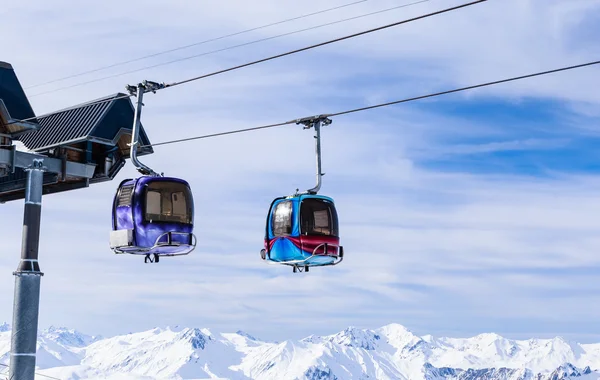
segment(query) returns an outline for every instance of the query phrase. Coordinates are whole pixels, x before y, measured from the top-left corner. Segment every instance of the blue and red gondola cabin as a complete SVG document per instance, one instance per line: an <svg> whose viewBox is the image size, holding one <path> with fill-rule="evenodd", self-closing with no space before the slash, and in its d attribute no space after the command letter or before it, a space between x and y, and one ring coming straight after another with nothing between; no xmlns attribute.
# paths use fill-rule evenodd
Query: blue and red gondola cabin
<svg viewBox="0 0 600 380"><path fill-rule="evenodd" d="M278 198L273 201L270 208L266 225L265 246L261 254L263 259L284 264L301 267L335 265L340 262L343 256L343 249L340 245L338 218L333 199L325 196L313 194L300 195Z"/></svg>

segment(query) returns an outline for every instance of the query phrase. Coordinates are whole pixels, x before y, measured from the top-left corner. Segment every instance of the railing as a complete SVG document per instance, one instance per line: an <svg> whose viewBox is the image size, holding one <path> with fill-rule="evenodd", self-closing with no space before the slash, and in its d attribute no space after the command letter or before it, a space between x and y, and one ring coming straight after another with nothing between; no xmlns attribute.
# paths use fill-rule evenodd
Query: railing
<svg viewBox="0 0 600 380"><path fill-rule="evenodd" d="M195 249L197 243L197 239L193 233L188 233L171 231L162 234L157 237L153 246L148 248L136 247L132 247L133 249L124 250L120 247L114 247L113 251L118 254L150 254L154 253L153 250L163 247L171 247L188 246L191 248L181 253L160 253L161 256L174 256L187 255ZM173 235L182 235L188 237L190 243L181 243L173 240ZM166 236L168 241L164 242L160 242L161 239Z"/></svg>

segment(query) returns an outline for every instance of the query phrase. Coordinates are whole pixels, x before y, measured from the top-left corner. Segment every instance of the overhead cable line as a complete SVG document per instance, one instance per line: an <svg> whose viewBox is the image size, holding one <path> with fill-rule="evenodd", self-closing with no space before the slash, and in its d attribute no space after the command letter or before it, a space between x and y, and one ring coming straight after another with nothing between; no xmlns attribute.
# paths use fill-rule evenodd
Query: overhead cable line
<svg viewBox="0 0 600 380"><path fill-rule="evenodd" d="M460 92L525 79L566 71L592 66L600 64L600 60L591 62L549 70L515 77L508 78L465 87L418 96L378 104L370 106L362 107L333 113L318 115L324 117L333 117L353 113L404 103ZM240 133L294 124L306 118L301 118L284 122L243 129L229 131L210 134L161 142L144 146L145 147L153 147L190 141Z"/></svg>
<svg viewBox="0 0 600 380"><path fill-rule="evenodd" d="M316 44L272 56L240 65L217 71L170 84L165 84L163 88L159 88L155 91L170 87L174 87L201 79L214 76L246 67L287 56L319 47L371 33L392 27L426 18L441 14L488 1L489 0L478 0L472 2L430 13L379 27L375 28ZM79 105L67 108L42 115L15 121L20 122L33 120L42 117L73 109L79 108L84 105ZM122 95L122 96L94 101L85 104L86 106L104 103L124 98L130 97L133 95Z"/></svg>
<svg viewBox="0 0 600 380"><path fill-rule="evenodd" d="M369 106L328 114L329 117L338 116L372 109L419 100L460 92L510 82L540 76L586 67L600 64L600 61L595 61L582 64L555 69L521 76L484 83L436 93L400 100Z"/></svg>
<svg viewBox="0 0 600 380"><path fill-rule="evenodd" d="M154 57L163 55L201 45L244 34L254 31L285 23L302 19L355 5L369 1L370 0L360 0L329 8L298 16L267 24L233 33L189 44L139 57L124 61L119 62L105 66L52 80L26 87L25 89L35 88L89 74L143 60Z"/></svg>
<svg viewBox="0 0 600 380"><path fill-rule="evenodd" d="M356 33L305 47L269 57L247 63L211 73L172 83L165 86L165 88L172 87L231 71L250 66L260 63L280 58L334 43L349 39L368 34L411 22L441 14L461 9L470 6L488 1L489 0L478 0L472 2L449 8L408 19L396 22L375 28Z"/></svg>
<svg viewBox="0 0 600 380"><path fill-rule="evenodd" d="M331 22L297 30L238 44L225 47L168 61L142 67L82 82L30 95L29 97L34 97L73 88L114 78L154 68L181 62L192 59L210 55L225 51L231 50L275 39L308 31L317 29L333 25L379 14L411 6L430 1L431 0L421 0L389 8Z"/></svg>

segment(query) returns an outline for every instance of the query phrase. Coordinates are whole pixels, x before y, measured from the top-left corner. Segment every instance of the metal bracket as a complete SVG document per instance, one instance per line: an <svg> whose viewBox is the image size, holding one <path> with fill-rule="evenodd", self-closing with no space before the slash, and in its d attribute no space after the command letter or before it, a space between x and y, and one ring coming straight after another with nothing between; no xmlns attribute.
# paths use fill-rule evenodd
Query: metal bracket
<svg viewBox="0 0 600 380"><path fill-rule="evenodd" d="M25 169L25 171L32 170L48 171L47 170L48 168L44 166L44 161L45 157L42 157L38 158L34 158L30 166ZM62 167L62 159L61 161L61 169Z"/></svg>
<svg viewBox="0 0 600 380"><path fill-rule="evenodd" d="M296 125L301 124L305 126L303 129L309 129L314 126L315 123L320 122L323 127L332 123L332 121L328 116L327 114L322 114L324 115L319 115L311 116L295 120Z"/></svg>
<svg viewBox="0 0 600 380"><path fill-rule="evenodd" d="M305 191L304 194L317 194L320 189L322 181L322 177L326 174L322 172L321 163L321 150L320 131L322 125L328 125L332 123L332 119L329 119L328 115L317 115L295 120L296 124L303 124L305 129L310 129L312 126L315 130L315 141L316 163L316 168L317 172L316 177L316 186L312 188ZM296 195L298 195L298 188L296 191Z"/></svg>
<svg viewBox="0 0 600 380"><path fill-rule="evenodd" d="M161 83L145 80L136 86L132 85L126 85L126 89L129 93L129 94L133 96L137 96L140 92L140 88L142 89L141 93L153 92L151 93L156 93L156 91L162 89L166 87L166 83Z"/></svg>
<svg viewBox="0 0 600 380"><path fill-rule="evenodd" d="M16 169L15 165L15 161L16 145L12 145L6 149L10 151L7 158L5 162L0 162L0 177L9 173L14 174Z"/></svg>
<svg viewBox="0 0 600 380"><path fill-rule="evenodd" d="M150 254L146 254L144 259L144 263L158 263L159 261L159 255L154 253L152 257Z"/></svg>
<svg viewBox="0 0 600 380"><path fill-rule="evenodd" d="M126 85L126 89L132 97L133 96L137 96L137 86L130 85Z"/></svg>

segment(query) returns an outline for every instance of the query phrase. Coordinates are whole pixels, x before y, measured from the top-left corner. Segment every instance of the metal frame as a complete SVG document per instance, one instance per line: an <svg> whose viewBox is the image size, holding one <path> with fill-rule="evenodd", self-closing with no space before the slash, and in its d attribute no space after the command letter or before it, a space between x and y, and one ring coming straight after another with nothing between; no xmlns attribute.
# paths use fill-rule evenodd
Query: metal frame
<svg viewBox="0 0 600 380"><path fill-rule="evenodd" d="M18 151L14 145L10 149L0 148L0 165L5 165L11 168L12 172L17 168L28 169L35 160L43 160L44 164L44 171L58 174L61 178L74 177L91 179L95 173L96 164L85 164L63 160L63 159L48 157L40 154Z"/></svg>
<svg viewBox="0 0 600 380"><path fill-rule="evenodd" d="M323 266L336 265L343 261L343 246L327 243L322 243L314 248L312 255L307 258L303 260L279 261L275 261L271 260L271 262L276 263L287 265L294 265L304 263L313 258L321 256L332 257L340 260L337 262L327 264L311 265L309 266ZM327 254L327 247L329 246L337 247L341 255L331 255ZM316 254L317 249L322 246L326 247L325 248L325 254Z"/></svg>
<svg viewBox="0 0 600 380"><path fill-rule="evenodd" d="M266 258L267 254L266 249L262 248L261 255L264 250L265 257L264 261L269 265L282 265L293 266L293 273L300 272L308 272L308 268L311 267L334 266L340 264L343 260L344 253L343 252L343 246L327 243L322 243L317 246L313 251L312 255L307 258L303 260L279 261L274 261L269 258ZM305 265L301 265L314 257L318 257L323 256L336 258L338 260L331 263L326 264L310 265L312 264ZM339 247L338 248L339 255L327 255L327 247L329 246ZM316 254L317 249L322 246L325 246L325 254Z"/></svg>
<svg viewBox="0 0 600 380"><path fill-rule="evenodd" d="M166 254L155 254L161 256L179 256L186 255L190 253L195 249L197 244L197 240L196 236L192 233L181 232L173 231L169 231L158 236L153 246L148 248L139 249L135 251L124 251L118 247L112 248L113 252L117 254L129 254L138 255L145 254L149 255L152 250L161 247L165 247L172 246L174 247L186 245L192 247L190 250L184 253ZM176 243L174 244L172 240L172 235L185 235L189 236L192 243L190 244ZM167 234L167 243L160 243L159 240Z"/></svg>

